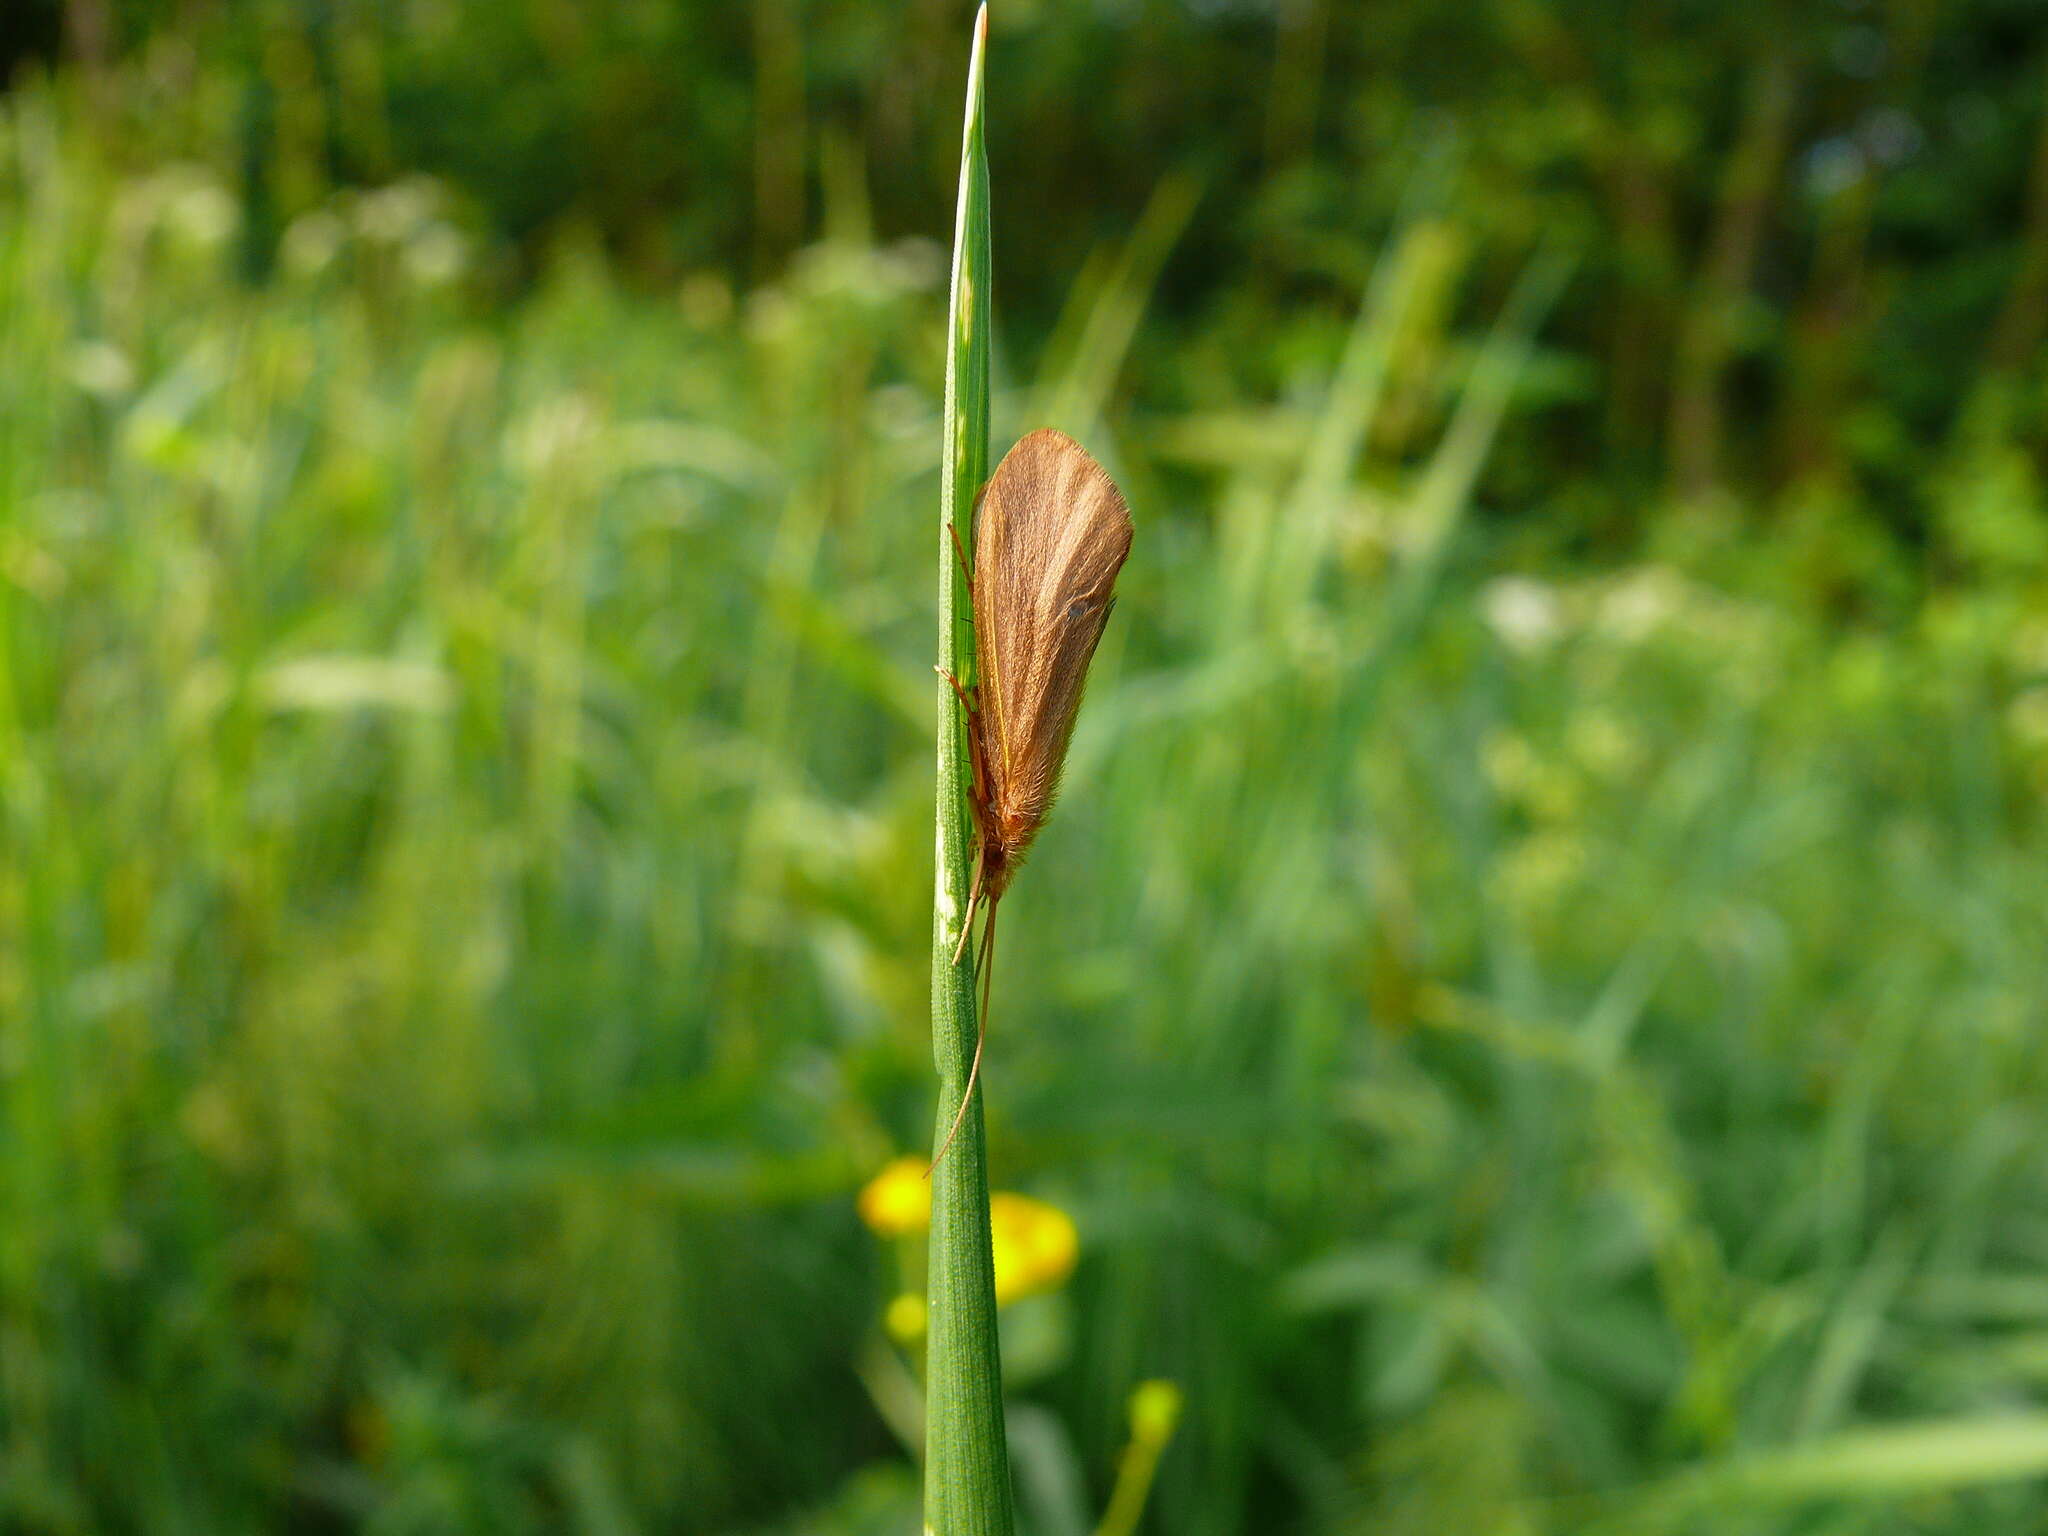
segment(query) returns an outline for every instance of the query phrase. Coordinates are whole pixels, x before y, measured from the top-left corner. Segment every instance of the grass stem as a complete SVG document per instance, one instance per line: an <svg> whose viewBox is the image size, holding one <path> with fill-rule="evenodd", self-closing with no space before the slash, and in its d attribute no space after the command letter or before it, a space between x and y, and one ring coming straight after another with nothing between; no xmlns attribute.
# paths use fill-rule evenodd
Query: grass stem
<svg viewBox="0 0 2048 1536"><path fill-rule="evenodd" d="M928 1295L925 1529L934 1536L1009 1536L1012 1527L983 1124L978 1088L952 1146L933 1172ZM986 6L977 16L969 68L952 278L937 552L939 561L940 667L965 681L972 677L973 635L967 593L948 528L957 521L962 542L972 547L972 509L988 466L991 326L989 192L981 110ZM937 679L937 821L933 955L933 1044L939 1083L934 1149L948 1133L966 1086L977 1034L973 968L967 955L953 961L967 907L971 851L970 772L964 720L947 680Z"/></svg>

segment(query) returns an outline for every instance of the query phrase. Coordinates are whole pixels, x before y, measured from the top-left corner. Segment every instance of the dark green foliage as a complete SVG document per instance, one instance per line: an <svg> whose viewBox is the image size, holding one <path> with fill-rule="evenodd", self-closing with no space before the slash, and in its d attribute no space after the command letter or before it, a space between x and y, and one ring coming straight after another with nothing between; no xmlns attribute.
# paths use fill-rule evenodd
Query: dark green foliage
<svg viewBox="0 0 2048 1536"><path fill-rule="evenodd" d="M1001 241L1004 325L1030 349L1091 248L1124 232L1165 174L1190 171L1205 191L1156 289L1152 337L1128 379L1136 400L1181 405L1200 381L1170 359L1237 326L1328 331L1432 156L1453 163L1439 194L1478 238L1470 303L1499 293L1538 238L1562 239L1584 258L1546 336L1572 382L1517 425L1495 482L1518 505L1530 486L1573 482L1600 543L1622 553L1641 540L1647 499L1775 490L1808 476L1850 477L1884 509L1879 530L1917 542L1933 512L1917 480L1984 368L2035 378L2048 324L2048 63L2030 0L1755 6L1527 0L1460 7L1271 3L1041 5L996 10L1007 113L991 127L991 156L1017 217ZM461 189L486 235L530 277L563 231L593 231L646 284L708 266L769 276L785 271L830 195L829 149L860 169L879 236L930 235L950 196L968 7L830 0L705 3L281 0L179 7L148 0L80 0L111 53L163 59L187 49L293 104L272 138L268 188L288 218L332 188L425 170ZM1250 351L1285 385L1288 354L1260 344Z"/></svg>

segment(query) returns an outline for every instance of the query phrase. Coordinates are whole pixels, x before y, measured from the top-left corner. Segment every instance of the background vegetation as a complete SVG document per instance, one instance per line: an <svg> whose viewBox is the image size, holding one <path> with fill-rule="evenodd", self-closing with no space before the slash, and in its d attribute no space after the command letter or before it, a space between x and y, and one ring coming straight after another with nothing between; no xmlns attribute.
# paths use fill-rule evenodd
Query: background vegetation
<svg viewBox="0 0 2048 1536"><path fill-rule="evenodd" d="M1785 5L1008 3L990 37L999 442L1042 423L1081 435L1119 474L1140 528L1057 816L1010 903L987 1076L995 1179L1073 1217L1073 1277L1007 1313L1020 1514L1039 1533L1085 1532L1108 1499L1137 1382L1171 1379L1185 1404L1146 1518L1176 1532L2024 1532L2048 1515L2048 1020L2048 526L2041 486L2048 316L2048 34L2021 0ZM965 5L32 0L0 31L0 1043L0 1524L25 1531L903 1531L915 1515L903 1348L881 1319L913 1261L860 1223L855 1192L932 1124L927 985L933 571L944 270L967 34Z"/></svg>

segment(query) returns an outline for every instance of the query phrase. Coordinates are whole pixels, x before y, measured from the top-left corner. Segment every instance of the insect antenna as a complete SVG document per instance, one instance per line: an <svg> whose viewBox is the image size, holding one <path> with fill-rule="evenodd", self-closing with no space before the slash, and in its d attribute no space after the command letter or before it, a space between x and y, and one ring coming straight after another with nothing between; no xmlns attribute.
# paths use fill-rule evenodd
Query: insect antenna
<svg viewBox="0 0 2048 1536"><path fill-rule="evenodd" d="M988 1028L988 1003L991 993L993 948L1000 897L989 898L981 943L975 970L982 987L981 1005L977 1013L977 1039L969 1076L952 1124L944 1141L925 1173L928 1179L950 1148L961 1127L977 1081Z"/></svg>
<svg viewBox="0 0 2048 1536"><path fill-rule="evenodd" d="M950 963L957 967L971 937L976 908L981 899L986 886L985 863L985 847L978 839L975 860L970 882L970 895L960 937Z"/></svg>
<svg viewBox="0 0 2048 1536"><path fill-rule="evenodd" d="M977 1015L978 1031L978 1045L975 1063L978 1067L980 1037L985 1037L992 984L992 965L997 913L1000 896L988 899L982 942L976 966L977 976L982 986L981 1005ZM971 1070L970 1087L974 1075Z"/></svg>

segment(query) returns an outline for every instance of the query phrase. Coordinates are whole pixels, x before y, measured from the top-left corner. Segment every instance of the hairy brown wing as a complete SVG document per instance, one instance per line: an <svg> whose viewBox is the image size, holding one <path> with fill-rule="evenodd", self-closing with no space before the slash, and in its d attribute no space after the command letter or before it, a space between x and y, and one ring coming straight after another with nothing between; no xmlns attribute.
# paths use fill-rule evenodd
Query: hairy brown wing
<svg viewBox="0 0 2048 1536"><path fill-rule="evenodd" d="M1005 455L986 487L975 528L974 615L991 808L1013 859L1034 836L1053 799L1088 669L1111 609L1115 579L1129 551L1133 531L1125 504L1109 475L1076 442L1056 430L1042 429L1023 438Z"/></svg>

